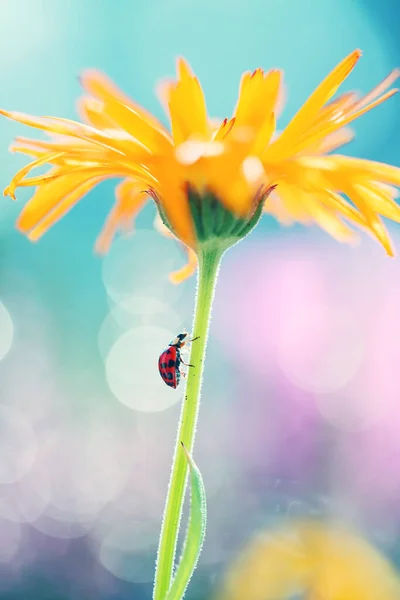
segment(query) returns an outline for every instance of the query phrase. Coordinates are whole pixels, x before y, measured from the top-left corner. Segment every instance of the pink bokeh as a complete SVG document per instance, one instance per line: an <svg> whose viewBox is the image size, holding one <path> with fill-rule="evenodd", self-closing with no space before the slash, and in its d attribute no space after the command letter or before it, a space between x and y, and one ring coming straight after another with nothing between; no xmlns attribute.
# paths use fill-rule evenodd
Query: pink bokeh
<svg viewBox="0 0 400 600"><path fill-rule="evenodd" d="M315 428L328 427L336 437L338 456L341 462L335 485L346 486L351 497L361 501L366 508L382 511L400 494L400 394L399 390L400 358L400 263L385 256L381 248L365 241L361 251L353 250L330 241L306 244L293 241L290 247L282 238L245 244L235 256L227 258L216 301L216 319L215 332L221 344L240 374L252 379L254 390L268 389L268 405L277 429L277 439L281 440L281 458L295 454L299 465L299 456L311 456L312 436L317 436ZM276 453L276 444L269 433L264 442L268 448L268 456ZM252 430L257 438L264 416L261 410L260 422ZM288 443L295 431L295 443ZM251 455L251 442L246 453Z"/></svg>

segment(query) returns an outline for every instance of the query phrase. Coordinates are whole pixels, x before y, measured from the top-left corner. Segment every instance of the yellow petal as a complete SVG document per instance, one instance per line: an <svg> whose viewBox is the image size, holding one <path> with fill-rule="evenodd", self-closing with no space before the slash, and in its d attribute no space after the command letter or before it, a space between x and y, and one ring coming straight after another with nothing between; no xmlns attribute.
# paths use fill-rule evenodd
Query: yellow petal
<svg viewBox="0 0 400 600"><path fill-rule="evenodd" d="M263 69L258 69L251 74L247 72L242 78L238 100L235 112L235 127L249 127L253 129L257 132L264 127L266 121L270 124L271 118L271 113L275 112L281 86L282 73L278 70L272 70L264 74Z"/></svg>
<svg viewBox="0 0 400 600"><path fill-rule="evenodd" d="M78 187L84 184L88 181L118 176L119 174L114 172L113 168L106 168L102 168L67 170L59 169L58 177L42 186L37 189L34 195L26 205L22 211L17 222L18 228L25 233L34 227L51 211L52 211L63 198L71 193Z"/></svg>
<svg viewBox="0 0 400 600"><path fill-rule="evenodd" d="M170 281L174 284L179 284L181 283L194 274L197 268L197 256L195 252L190 248L184 246L185 249L188 255L188 262L182 268L170 273L169 277ZM174 239L179 242L170 230L165 226L160 217L158 212L154 221L154 228L158 231L164 236L171 239Z"/></svg>
<svg viewBox="0 0 400 600"><path fill-rule="evenodd" d="M208 123L206 105L204 95L198 79L193 75L188 64L181 57L178 61L177 70L178 79L174 86L170 88L169 99L169 106L171 121L172 132L175 145L178 145L192 137L199 137L202 139L210 139L211 135Z"/></svg>
<svg viewBox="0 0 400 600"><path fill-rule="evenodd" d="M49 132L77 138L89 141L103 148L109 149L118 154L125 156L127 151L132 158L139 160L143 160L147 153L133 138L114 135L107 135L105 131L101 132L94 128L71 120L52 117L35 117L22 113L5 111L0 108L0 114L29 126Z"/></svg>
<svg viewBox="0 0 400 600"><path fill-rule="evenodd" d="M343 116L332 122L328 122L315 131L308 134L292 145L290 149L290 154L294 155L319 142L339 129L347 125L354 120L365 114L391 97L399 91L397 89L393 89L385 93L385 94L368 105L361 108L355 112L351 112Z"/></svg>
<svg viewBox="0 0 400 600"><path fill-rule="evenodd" d="M305 520L291 523L258 536L248 544L231 566L217 595L215 600L287 600L294 596L301 596L310 600L397 600L400 596L400 582L399 575L382 554L361 537L353 533L329 523L308 521Z"/></svg>
<svg viewBox="0 0 400 600"><path fill-rule="evenodd" d="M333 210L340 213L344 217L351 222L355 223L357 225L362 228L366 228L367 224L366 220L360 211L359 211L345 200L343 197L336 193L331 191L332 190L325 189L323 195L322 193L320 197L323 204L329 207Z"/></svg>
<svg viewBox="0 0 400 600"><path fill-rule="evenodd" d="M176 83L170 79L164 79L156 83L156 94L161 105L168 116L169 116L169 106L171 91Z"/></svg>
<svg viewBox="0 0 400 600"><path fill-rule="evenodd" d="M378 181L396 186L400 186L400 168L383 163L335 154L328 156L302 157L297 160L298 164L307 168L326 172L333 175L337 173L353 180L363 178Z"/></svg>
<svg viewBox="0 0 400 600"><path fill-rule="evenodd" d="M103 101L110 102L115 102L129 107L145 121L149 123L155 129L163 132L167 134L167 132L161 123L151 113L135 102L126 94L108 77L103 73L96 70L85 70L80 77L81 85L93 96Z"/></svg>
<svg viewBox="0 0 400 600"><path fill-rule="evenodd" d="M195 252L191 248L186 248L188 255L188 260L187 264L180 269L169 274L169 278L171 282L177 285L181 283L190 277L196 272L197 266L197 257Z"/></svg>
<svg viewBox="0 0 400 600"><path fill-rule="evenodd" d="M11 146L10 151L23 153L38 157L51 153L61 153L59 158L51 160L53 164L72 164L89 165L95 163L111 162L116 159L115 153L107 148L103 148L86 140L83 140L63 135L55 136L53 141L41 140L34 140L21 137L17 137ZM123 161L125 157L117 158Z"/></svg>
<svg viewBox="0 0 400 600"><path fill-rule="evenodd" d="M125 179L116 187L116 204L108 216L102 231L99 236L96 243L96 250L102 254L107 252L118 229L126 231L133 229L133 220L137 214L148 200L148 196L146 193L146 187L143 182L132 179Z"/></svg>
<svg viewBox="0 0 400 600"><path fill-rule="evenodd" d="M272 111L264 120L264 121L260 127L256 136L254 142L251 146L251 152L256 155L261 155L268 145L272 137L275 132L276 124L275 115Z"/></svg>
<svg viewBox="0 0 400 600"><path fill-rule="evenodd" d="M296 114L279 138L274 144L274 153L282 152L285 146L290 146L297 137L308 128L318 112L333 96L337 91L339 87L351 72L361 55L361 50L355 50L336 66L333 70L316 89Z"/></svg>
<svg viewBox="0 0 400 600"><path fill-rule="evenodd" d="M113 123L131 136L146 148L152 152L161 153L166 153L172 149L172 141L169 136L162 129L156 129L138 113L132 108L114 101L104 101L104 105L103 109L104 113Z"/></svg>
<svg viewBox="0 0 400 600"><path fill-rule="evenodd" d="M27 233L28 238L32 241L37 241L57 222L67 214L77 203L85 195L96 185L103 180L105 176L100 177L94 177L82 183L69 192L64 191L67 189L65 186L61 196L52 198L54 207L45 215L41 221L34 225L31 231L27 232L25 228L22 226L27 224L22 217L23 212L18 222L19 229ZM35 196L31 199L34 200Z"/></svg>
<svg viewBox="0 0 400 600"><path fill-rule="evenodd" d="M400 222L400 207L392 197L390 192L372 183L363 184L359 183L354 185L359 193L364 196L372 210L379 214L396 222Z"/></svg>
<svg viewBox="0 0 400 600"><path fill-rule="evenodd" d="M371 231L376 238L383 246L389 256L394 256L394 252L389 234L378 215L374 211L369 202L368 198L365 194L363 189L356 184L355 184L346 189L343 190L350 199L359 209L364 216Z"/></svg>
<svg viewBox="0 0 400 600"><path fill-rule="evenodd" d="M358 97L356 93L352 92L348 92L340 95L339 97L331 101L321 108L316 114L306 133L312 131L328 121L336 120L342 116L347 111L353 110L353 108L358 101Z"/></svg>
<svg viewBox="0 0 400 600"><path fill-rule="evenodd" d="M361 98L358 102L354 103L352 110L355 111L367 105L383 94L400 76L400 69L395 69L376 86L367 94Z"/></svg>
<svg viewBox="0 0 400 600"><path fill-rule="evenodd" d="M15 191L18 186L23 179L31 170L35 168L43 165L47 163L50 163L63 155L63 153L57 153L53 154L47 154L33 161L18 171L12 180L9 185L4 191L4 195L10 195L15 201Z"/></svg>
<svg viewBox="0 0 400 600"><path fill-rule="evenodd" d="M108 129L112 127L112 123L108 117L103 112L103 105L100 101L90 97L81 97L77 103L77 112L81 119L90 125L98 129Z"/></svg>
<svg viewBox="0 0 400 600"><path fill-rule="evenodd" d="M308 154L315 152L315 153L320 154L325 154L329 153L346 144L353 140L354 136L354 132L348 128L343 128L325 137L317 144L313 147L309 147L304 151Z"/></svg>
<svg viewBox="0 0 400 600"><path fill-rule="evenodd" d="M286 181L280 180L277 187L272 193L265 204L264 208L265 212L272 214L283 224L289 225L297 221L305 224L309 224L313 221L305 202L301 202L305 194L297 185L290 184Z"/></svg>
<svg viewBox="0 0 400 600"><path fill-rule="evenodd" d="M187 246L194 247L196 243L195 239L193 222L186 193L187 183L185 176L185 171L171 157L156 159L152 165L152 172L157 180L158 184L151 186L154 191L153 197L157 204L160 203L173 230L178 238Z"/></svg>
<svg viewBox="0 0 400 600"><path fill-rule="evenodd" d="M346 225L342 221L340 217L331 207L325 205L319 196L314 196L310 195L306 196L309 208L308 209L313 218L314 222L318 225L337 241L345 243L354 243L359 240L356 233Z"/></svg>
<svg viewBox="0 0 400 600"><path fill-rule="evenodd" d="M235 118L227 119L226 117L222 122L217 130L214 135L214 141L220 141L224 139L229 133L232 129L235 123Z"/></svg>

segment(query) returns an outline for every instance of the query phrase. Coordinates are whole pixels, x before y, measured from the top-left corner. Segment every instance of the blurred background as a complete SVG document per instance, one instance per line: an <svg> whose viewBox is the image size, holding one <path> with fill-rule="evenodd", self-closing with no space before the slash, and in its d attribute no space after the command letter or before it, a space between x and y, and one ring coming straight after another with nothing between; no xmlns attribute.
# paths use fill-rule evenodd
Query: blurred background
<svg viewBox="0 0 400 600"><path fill-rule="evenodd" d="M161 382L156 364L159 353L176 333L191 326L196 279L175 287L167 276L186 261L184 250L152 230L155 208L150 202L138 219L135 235L117 241L104 259L95 256L92 245L113 202L113 180L96 189L35 246L14 230L14 220L32 191L18 190L18 202L2 199L0 218L0 598L103 599L150 599L156 551L183 388L173 391ZM188 600L210 599L226 569L253 535L299 518L321 518L355 530L400 568L400 317L400 261L387 258L383 250L365 236L357 249L342 246L314 228L283 228L266 216L254 233L225 256L216 294L195 457L205 479L209 505L209 525L203 553L187 596ZM154 92L156 81L173 74L177 55L185 55L203 84L210 115L223 118L234 110L241 72L259 67L284 69L288 99L278 127L284 126L302 102L334 65L357 46L365 54L344 88L367 91L400 63L399 6L395 0L123 0L0 0L0 107L35 114L76 118L75 103L80 93L77 75L88 66L105 71L130 95L166 122ZM347 153L400 165L399 101L396 97L356 122L357 137ZM15 135L34 135L34 131L4 119L0 123L0 189L27 160L8 153L8 146ZM400 228L389 227L399 249Z"/></svg>

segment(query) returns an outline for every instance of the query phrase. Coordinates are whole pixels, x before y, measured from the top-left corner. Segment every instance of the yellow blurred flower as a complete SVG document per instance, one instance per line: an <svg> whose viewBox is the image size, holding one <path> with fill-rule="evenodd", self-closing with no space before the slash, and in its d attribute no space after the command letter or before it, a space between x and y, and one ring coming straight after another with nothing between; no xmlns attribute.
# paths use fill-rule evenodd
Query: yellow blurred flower
<svg viewBox="0 0 400 600"><path fill-rule="evenodd" d="M298 521L259 537L250 543L239 558L231 567L217 596L218 600L288 600L298 593L308 600L398 600L400 596L400 580L398 575L382 555L363 539L339 527L311 521Z"/></svg>
<svg viewBox="0 0 400 600"><path fill-rule="evenodd" d="M400 180L400 169L389 165L330 153L351 139L352 134L345 126L391 96L398 90L388 90L400 73L396 70L363 98L349 92L332 100L340 85L353 69L362 52L356 50L344 59L316 89L280 135L276 135L276 114L282 95L282 73L278 69L265 72L261 69L243 75L234 116L217 124L208 117L204 95L199 82L183 59L178 59L177 80L163 82L161 93L170 118L171 134L157 119L131 100L104 75L95 71L86 71L80 79L86 94L79 101L79 113L84 123L53 117L37 117L1 110L0 114L48 133L48 140L17 139L10 149L32 156L34 160L16 174L4 193L14 198L17 187L37 186L36 191L21 213L17 225L31 240L37 240L93 187L108 177L123 178L116 188L116 201L97 243L97 249L105 253L117 231L130 229L134 218L150 196L155 200L165 227L190 249L189 265L174 277L178 281L195 271L197 246L204 236L226 238L233 243L254 226L259 205L285 223L296 221L317 224L341 241L352 241L354 233L344 220L370 232L384 247L388 254L393 254L391 241L379 215L400 221L400 210L394 199ZM233 218L226 227L224 219L214 216L215 206L221 206L244 224L237 227ZM31 169L49 164L51 169L44 175L28 177ZM202 210L208 214L210 228L204 233ZM204 197L213 197L206 210ZM196 201L200 207L194 215Z"/></svg>

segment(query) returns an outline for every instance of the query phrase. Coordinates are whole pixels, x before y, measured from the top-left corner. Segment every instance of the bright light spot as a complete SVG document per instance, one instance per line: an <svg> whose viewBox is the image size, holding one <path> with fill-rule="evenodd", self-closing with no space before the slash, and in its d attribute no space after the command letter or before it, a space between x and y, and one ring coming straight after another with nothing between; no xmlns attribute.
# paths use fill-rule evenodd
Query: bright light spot
<svg viewBox="0 0 400 600"><path fill-rule="evenodd" d="M43 492L41 479L33 468L20 482L4 484L0 489L0 517L15 522L27 522L31 523L38 519L45 511L48 501Z"/></svg>
<svg viewBox="0 0 400 600"><path fill-rule="evenodd" d="M106 360L110 349L119 338L124 332L124 328L119 325L113 317L113 310L106 316L99 330L98 335L98 344L100 355L104 361Z"/></svg>
<svg viewBox="0 0 400 600"><path fill-rule="evenodd" d="M193 140L189 140L184 142L178 146L175 152L177 160L184 165L189 165L193 164L203 157L210 157L222 154L224 150L224 143L216 141L206 142Z"/></svg>
<svg viewBox="0 0 400 600"><path fill-rule="evenodd" d="M182 316L175 311L167 304L157 297L143 296L137 296L135 295L125 301L114 306L104 320L100 328L98 336L98 342L100 354L104 360L106 359L111 347L126 330L146 325L158 326L167 323L169 327L177 333L178 332L188 328L192 317L188 317L185 323L183 323Z"/></svg>
<svg viewBox="0 0 400 600"><path fill-rule="evenodd" d="M82 436L74 454L75 463L71 471L71 480L79 494L102 504L112 501L123 489L132 471L132 463L129 457L127 440L121 437L121 432L109 422L97 422ZM82 465L81 455L85 455L85 464Z"/></svg>
<svg viewBox="0 0 400 600"><path fill-rule="evenodd" d="M12 344L14 331L13 324L12 320L9 313L3 304L0 301L0 360L3 359L10 349Z"/></svg>
<svg viewBox="0 0 400 600"><path fill-rule="evenodd" d="M311 310L305 307L301 315L295 313L283 323L278 342L278 356L279 364L286 377L303 390L318 393L330 393L343 387L354 375L361 364L364 355L365 343L362 331L354 315L325 306L314 303Z"/></svg>
<svg viewBox="0 0 400 600"><path fill-rule="evenodd" d="M379 386L370 385L362 377L358 377L349 383L346 387L331 393L315 396L315 401L321 415L330 423L339 429L345 431L360 431L368 429L372 427L384 419L395 404L391 398L387 398L384 393L380 393Z"/></svg>
<svg viewBox="0 0 400 600"><path fill-rule="evenodd" d="M168 387L161 378L158 371L158 358L161 352L176 335L176 331L172 331L161 327L143 326L128 331L120 337L110 350L106 362L106 374L109 387L119 401L130 408L140 411L147 412L161 411L166 409L180 401L182 396L184 384L177 390Z"/></svg>
<svg viewBox="0 0 400 600"><path fill-rule="evenodd" d="M177 332L185 329L189 329L192 319L192 304L185 310L175 311L164 299L153 296L142 296L136 295L123 302L113 307L112 316L118 324L125 328L131 328L140 325L149 325L154 324L159 325L167 323L169 327Z"/></svg>
<svg viewBox="0 0 400 600"><path fill-rule="evenodd" d="M111 414L104 420L66 428L53 431L41 440L41 450L35 475L44 477L39 490L47 499L45 513L40 515L32 524L39 531L56 538L76 538L86 535L92 528L104 508L109 505L113 505L125 487L127 480L134 471L134 454L130 453L131 447L130 436L114 423Z"/></svg>
<svg viewBox="0 0 400 600"><path fill-rule="evenodd" d="M9 483L20 480L30 469L36 460L38 447L36 437L33 429L27 419L13 408L2 405L0 408L0 483Z"/></svg>
<svg viewBox="0 0 400 600"><path fill-rule="evenodd" d="M145 583L153 580L154 572L154 568L158 538L159 534L157 523L149 522L143 521L133 521L114 527L105 538L102 543L100 549L99 556L101 564L109 571L118 578L128 582Z"/></svg>
<svg viewBox="0 0 400 600"><path fill-rule="evenodd" d="M122 490L132 469L131 461L127 458L126 441L121 437L121 433L110 417L108 422L96 422L78 427L55 430L41 440L41 451L38 461L41 467L37 469L38 474L47 475L47 481L43 481L43 491L48 502L46 515L54 520L86 523L90 523L107 502L112 501Z"/></svg>
<svg viewBox="0 0 400 600"><path fill-rule="evenodd" d="M1 537L0 535L0 563L9 563L16 555L20 547L21 533L21 527L19 523L15 523L1 519L0 524Z"/></svg>
<svg viewBox="0 0 400 600"><path fill-rule="evenodd" d="M91 528L93 524L91 521L87 522L62 520L61 518L56 519L44 514L32 523L32 526L39 531L51 537L62 539L72 539L85 536Z"/></svg>
<svg viewBox="0 0 400 600"><path fill-rule="evenodd" d="M263 165L259 158L255 156L249 156L243 161L242 166L242 170L245 177L250 183L255 183L260 180L263 176L265 172Z"/></svg>
<svg viewBox="0 0 400 600"><path fill-rule="evenodd" d="M182 267L187 261L186 252L177 241L165 238L153 230L141 230L135 232L130 238L121 238L115 241L103 262L103 280L107 293L116 304L130 299L133 295L166 297L173 303L183 292L184 286L175 286L169 282L168 275L172 272Z"/></svg>
<svg viewBox="0 0 400 600"><path fill-rule="evenodd" d="M165 318L176 317L176 312L171 309L165 302L155 296L147 296L135 295L115 306L115 310L113 310L113 317L119 322L124 325L132 325L135 318L139 317L141 318L150 316L152 317L156 314L163 314Z"/></svg>

